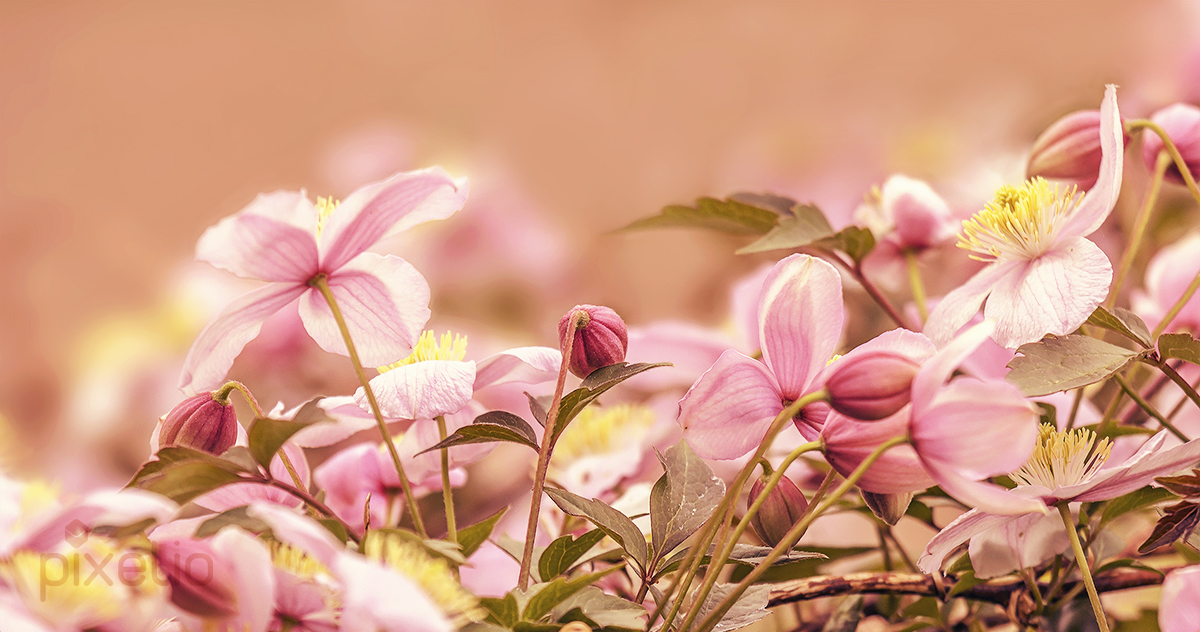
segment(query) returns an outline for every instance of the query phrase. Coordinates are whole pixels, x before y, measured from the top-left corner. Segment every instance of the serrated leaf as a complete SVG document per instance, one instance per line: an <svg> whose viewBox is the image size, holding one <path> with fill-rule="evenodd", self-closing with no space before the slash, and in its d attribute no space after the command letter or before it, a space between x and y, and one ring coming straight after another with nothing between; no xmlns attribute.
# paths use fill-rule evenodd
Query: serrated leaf
<svg viewBox="0 0 1200 632"><path fill-rule="evenodd" d="M205 493L231 483L245 480L235 473L211 463L199 460L171 462L150 475L137 478L136 487L162 495L179 504L184 504Z"/></svg>
<svg viewBox="0 0 1200 632"><path fill-rule="evenodd" d="M697 198L694 206L673 205L664 207L658 215L637 220L620 230L626 231L654 228L703 228L738 235L760 235L769 232L781 216L776 212L732 199L720 200L708 197Z"/></svg>
<svg viewBox="0 0 1200 632"><path fill-rule="evenodd" d="M556 441L572 420L587 406L616 385L634 376L653 368L673 365L669 363L639 363L631 364L623 362L598 368L581 381L580 387L563 396L558 409L552 441Z"/></svg>
<svg viewBox="0 0 1200 632"><path fill-rule="evenodd" d="M1190 363L1200 365L1200 341L1185 333L1162 334L1158 340L1159 357L1163 359L1172 358L1180 359Z"/></svg>
<svg viewBox="0 0 1200 632"><path fill-rule="evenodd" d="M1142 545L1138 547L1138 552L1144 554L1153 550L1181 539L1186 539L1192 534L1200 520L1200 504L1185 501L1169 507L1157 523L1153 532Z"/></svg>
<svg viewBox="0 0 1200 632"><path fill-rule="evenodd" d="M195 530L194 538L206 538L215 534L226 526L239 526L253 533L261 533L268 530L269 526L262 520L248 515L246 506L241 506L223 512L205 521Z"/></svg>
<svg viewBox="0 0 1200 632"><path fill-rule="evenodd" d="M489 411L475 418L472 423L458 429L444 440L418 453L418 455L455 446L480 443L501 442L517 443L538 451L540 447L537 442L535 434L529 424L516 415L505 411Z"/></svg>
<svg viewBox="0 0 1200 632"><path fill-rule="evenodd" d="M848 226L839 232L816 242L813 245L844 252L852 258L856 263L860 263L874 248L876 244L874 235L868 229L855 226Z"/></svg>
<svg viewBox="0 0 1200 632"><path fill-rule="evenodd" d="M1165 489L1147 486L1124 495L1108 502L1104 508L1098 528L1102 527L1121 515L1146 508L1176 498L1174 494Z"/></svg>
<svg viewBox="0 0 1200 632"><path fill-rule="evenodd" d="M530 597L522 612L522 619L529 621L536 621L550 613L553 608L585 587L589 586L597 580L617 570L620 566L615 566L604 570L580 575L574 578L559 577L546 584L542 584L534 595Z"/></svg>
<svg viewBox="0 0 1200 632"><path fill-rule="evenodd" d="M1149 348L1152 343L1149 329L1141 318L1128 310L1117 308L1110 311L1101 306L1097 308L1087 320L1086 323L1114 331L1138 343L1144 348Z"/></svg>
<svg viewBox="0 0 1200 632"><path fill-rule="evenodd" d="M303 404L292 420L282 420L263 417L257 418L252 422L248 431L248 439L249 449L255 461L264 468L268 467L273 457L288 439L311 424L332 420L319 408L318 403L322 398L316 398Z"/></svg>
<svg viewBox="0 0 1200 632"><path fill-rule="evenodd" d="M712 632L728 632L745 627L760 620L770 613L766 609L770 594L770 587L756 585L748 588L721 618L714 628ZM737 584L716 584L700 607L697 621L703 621L736 588Z"/></svg>
<svg viewBox="0 0 1200 632"><path fill-rule="evenodd" d="M1008 363L1011 370L1005 378L1018 387L1024 395L1030 397L1041 396L1084 386L1103 380L1121 369L1140 354L1130 350L1086 336L1074 334L1060 337L1048 335L1041 341L1020 346L1017 351L1020 355Z"/></svg>
<svg viewBox="0 0 1200 632"><path fill-rule="evenodd" d="M725 490L725 484L714 475L712 469L682 440L658 456L665 472L651 489L650 504L652 539L655 560L668 554L687 539L707 521L723 498Z"/></svg>
<svg viewBox="0 0 1200 632"><path fill-rule="evenodd" d="M641 531L630 518L603 502L596 499L588 500L564 490L549 488L544 490L561 510L570 515L586 518L602 530L627 552L639 569L646 569L648 555L646 541Z"/></svg>
<svg viewBox="0 0 1200 632"><path fill-rule="evenodd" d="M520 613L517 601L513 594L509 593L500 598L484 597L480 599L480 604L488 613L488 620L510 629L519 621Z"/></svg>
<svg viewBox="0 0 1200 632"><path fill-rule="evenodd" d="M640 605L613 595L607 594L595 586L587 586L561 602L551 613L551 619L560 623L576 620L575 613L580 614L599 627L627 630L642 630L645 626L646 609Z"/></svg>
<svg viewBox="0 0 1200 632"><path fill-rule="evenodd" d="M1200 469L1193 469L1191 474L1178 476L1166 477L1157 477L1155 481L1175 494L1185 498L1200 496Z"/></svg>
<svg viewBox="0 0 1200 632"><path fill-rule="evenodd" d="M603 530L597 529L582 534L576 539L568 534L556 539L543 551L538 563L540 578L549 579L566 573L577 560L589 551L607 535Z"/></svg>
<svg viewBox="0 0 1200 632"><path fill-rule="evenodd" d="M816 241L832 236L835 232L819 208L814 205L796 205L792 210L793 217L781 216L776 226L760 239L736 251L737 254L748 254L783 249L790 249L806 246Z"/></svg>
<svg viewBox="0 0 1200 632"><path fill-rule="evenodd" d="M505 515L509 508L506 506L496 513L476 524L459 530L457 535L463 556L468 558L475 553L490 536L499 520Z"/></svg>

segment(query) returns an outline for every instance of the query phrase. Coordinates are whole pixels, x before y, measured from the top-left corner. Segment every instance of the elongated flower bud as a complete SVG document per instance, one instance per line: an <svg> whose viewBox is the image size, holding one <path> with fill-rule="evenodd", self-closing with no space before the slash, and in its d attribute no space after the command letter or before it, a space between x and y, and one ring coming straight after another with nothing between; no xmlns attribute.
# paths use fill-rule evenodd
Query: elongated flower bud
<svg viewBox="0 0 1200 632"><path fill-rule="evenodd" d="M808 506L805 496L787 476L783 476L774 489L770 492L758 511L750 518L750 526L762 541L772 547L779 543L791 528L800 520ZM752 485L747 503L753 504L761 494L765 486L765 480L761 478Z"/></svg>
<svg viewBox="0 0 1200 632"><path fill-rule="evenodd" d="M1040 177L1073 182L1084 189L1090 188L1098 179L1100 163L1102 157L1100 127L1101 118L1099 110L1085 110L1069 114L1052 123L1036 140L1030 154L1027 170L1027 178Z"/></svg>
<svg viewBox="0 0 1200 632"><path fill-rule="evenodd" d="M237 613L237 590L233 572L226 560L218 555L205 541L188 539L161 542L157 548L156 557L158 564L171 586L171 601L181 609L201 617L210 618L224 618Z"/></svg>
<svg viewBox="0 0 1200 632"><path fill-rule="evenodd" d="M567 341L572 332L568 331L574 316L577 312L584 312L573 333L574 338L569 361L569 370L575 375L582 378L599 368L621 362L625 359L628 343L628 335L626 325L617 313L608 307L589 305L575 306L559 321L560 347L565 350Z"/></svg>
<svg viewBox="0 0 1200 632"><path fill-rule="evenodd" d="M837 367L826 383L831 407L846 416L865 421L874 421L891 416L908 404L911 398L911 382L920 368L914 361L895 353L886 351L874 351L837 361L843 366Z"/></svg>
<svg viewBox="0 0 1200 632"><path fill-rule="evenodd" d="M1191 105L1178 103L1166 107L1153 114L1150 119L1164 130L1176 146L1193 179L1200 179L1200 108ZM1164 144L1159 136L1148 129L1143 136L1143 158L1148 169L1153 170L1159 152L1164 149ZM1172 162L1166 172L1164 177L1178 184L1183 184L1184 180L1177 165Z"/></svg>
<svg viewBox="0 0 1200 632"><path fill-rule="evenodd" d="M861 489L862 497L869 508L879 519L890 525L895 525L905 515L914 496L912 492L896 494L878 494Z"/></svg>
<svg viewBox="0 0 1200 632"><path fill-rule="evenodd" d="M219 401L214 393L203 393L184 400L178 404L162 418L156 449L171 446L186 447L218 455L223 453L235 444L237 436L237 419L235 410L227 401Z"/></svg>

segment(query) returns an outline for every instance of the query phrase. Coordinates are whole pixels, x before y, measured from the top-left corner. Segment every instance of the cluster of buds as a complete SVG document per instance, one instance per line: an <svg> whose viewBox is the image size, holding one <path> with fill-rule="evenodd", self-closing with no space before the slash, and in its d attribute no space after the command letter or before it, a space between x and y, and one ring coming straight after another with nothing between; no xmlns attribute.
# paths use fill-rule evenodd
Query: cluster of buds
<svg viewBox="0 0 1200 632"><path fill-rule="evenodd" d="M583 304L575 306L562 317L558 326L561 348L565 353L570 339L570 354L568 367L571 373L581 378L585 377L597 369L624 361L628 346L628 333L625 323L615 311L607 307ZM570 329L575 322L574 331Z"/></svg>

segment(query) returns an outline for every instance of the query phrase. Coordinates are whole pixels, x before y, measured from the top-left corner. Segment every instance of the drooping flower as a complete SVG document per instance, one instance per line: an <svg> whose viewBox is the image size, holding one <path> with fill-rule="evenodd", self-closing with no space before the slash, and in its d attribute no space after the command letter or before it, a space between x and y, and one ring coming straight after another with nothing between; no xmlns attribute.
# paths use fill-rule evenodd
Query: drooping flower
<svg viewBox="0 0 1200 632"><path fill-rule="evenodd" d="M365 252L385 236L427 221L449 217L461 207L467 194L466 180L454 180L438 167L398 175L357 189L338 205L322 198L315 206L302 191L263 194L236 215L228 217L206 231L197 245L197 258L242 277L268 281L268 285L252 291L233 302L201 332L187 355L179 386L188 393L218 387L241 349L256 336L268 317L298 300L301 318L308 333L327 352L348 354L332 311L314 284L324 278L336 300L363 363L370 366L386 365L409 353L428 317L429 288L421 275L401 258Z"/></svg>
<svg viewBox="0 0 1200 632"><path fill-rule="evenodd" d="M1086 189L1092 187L1098 179L1102 159L1101 126L1102 116L1100 110L1081 110L1064 116L1053 123L1035 140L1027 163L1026 174L1028 178L1040 177L1053 180L1064 180Z"/></svg>
<svg viewBox="0 0 1200 632"><path fill-rule="evenodd" d="M1062 191L1038 177L1019 187L1003 186L986 208L964 223L959 245L989 264L963 285L947 294L932 312L924 330L937 344L945 343L977 313L986 298L985 317L998 323L994 339L1008 349L1041 339L1047 333L1063 335L1078 328L1106 297L1112 276L1112 266L1102 251L1085 237L1101 226L1115 205L1121 182L1123 162L1123 131L1116 102L1114 86L1109 85L1101 107L1101 145L1104 152L1097 184L1081 197L1073 187Z"/></svg>

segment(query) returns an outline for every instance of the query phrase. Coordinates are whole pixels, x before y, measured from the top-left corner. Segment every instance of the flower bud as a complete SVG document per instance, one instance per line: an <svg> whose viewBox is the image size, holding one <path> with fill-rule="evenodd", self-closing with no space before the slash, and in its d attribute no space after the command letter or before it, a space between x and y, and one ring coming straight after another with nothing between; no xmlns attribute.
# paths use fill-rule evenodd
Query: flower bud
<svg viewBox="0 0 1200 632"><path fill-rule="evenodd" d="M225 618L237 613L237 592L235 575L230 565L206 541L189 539L159 542L156 553L158 565L171 586L171 602L185 611L206 618Z"/></svg>
<svg viewBox="0 0 1200 632"><path fill-rule="evenodd" d="M918 364L903 356L889 351L871 351L860 355L839 360L840 367L836 367L826 384L831 407L843 415L863 421L875 421L891 416L908 404L911 398L911 383L919 369Z"/></svg>
<svg viewBox="0 0 1200 632"><path fill-rule="evenodd" d="M237 419L235 410L229 403L218 400L215 393L203 393L184 400L178 404L162 418L156 449L172 446L191 448L213 454L220 455L234 445L237 437Z"/></svg>
<svg viewBox="0 0 1200 632"><path fill-rule="evenodd" d="M1031 151L1027 169L1027 178L1042 177L1048 179L1071 181L1084 189L1092 188L1098 178L1102 154L1100 128L1101 118L1099 110L1084 110L1066 115L1049 126L1036 140Z"/></svg>
<svg viewBox="0 0 1200 632"><path fill-rule="evenodd" d="M1191 105L1177 103L1164 108L1151 115L1150 120L1160 126L1176 146L1193 179L1200 179L1200 109ZM1148 169L1154 170L1158 153L1164 149L1164 144L1161 138L1151 130L1145 130L1143 138L1143 159ZM1177 165L1172 161L1165 174L1166 178L1178 184L1185 182Z"/></svg>
<svg viewBox="0 0 1200 632"><path fill-rule="evenodd" d="M755 514L750 518L750 526L762 541L772 547L782 540L790 529L800 520L808 506L805 496L787 476L783 476ZM765 486L765 480L761 478L752 485L747 502L752 505L758 498Z"/></svg>
<svg viewBox="0 0 1200 632"><path fill-rule="evenodd" d="M905 514L914 496L913 492L897 494L880 494L864 490L860 490L865 503L878 518L889 525L896 525Z"/></svg>
<svg viewBox="0 0 1200 632"><path fill-rule="evenodd" d="M582 378L599 368L621 362L625 359L628 343L628 336L625 322L611 309L603 306L585 305L576 305L559 322L560 347L565 351L570 333L568 330L576 313L583 312L573 333L574 337L569 360L569 370L575 375Z"/></svg>

